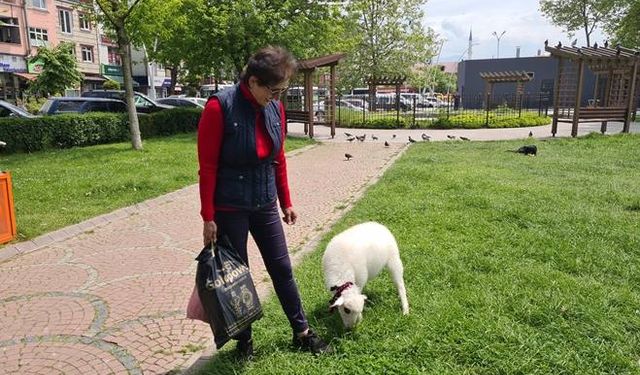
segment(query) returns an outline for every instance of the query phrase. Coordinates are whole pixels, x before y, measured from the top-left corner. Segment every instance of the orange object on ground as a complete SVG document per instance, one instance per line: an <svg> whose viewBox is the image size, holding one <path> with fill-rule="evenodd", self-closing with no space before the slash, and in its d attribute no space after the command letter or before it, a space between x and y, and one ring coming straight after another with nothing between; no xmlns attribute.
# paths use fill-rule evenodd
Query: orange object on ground
<svg viewBox="0 0 640 375"><path fill-rule="evenodd" d="M16 225L12 187L11 176L9 172L0 172L0 243L5 243L11 241L16 235Z"/></svg>

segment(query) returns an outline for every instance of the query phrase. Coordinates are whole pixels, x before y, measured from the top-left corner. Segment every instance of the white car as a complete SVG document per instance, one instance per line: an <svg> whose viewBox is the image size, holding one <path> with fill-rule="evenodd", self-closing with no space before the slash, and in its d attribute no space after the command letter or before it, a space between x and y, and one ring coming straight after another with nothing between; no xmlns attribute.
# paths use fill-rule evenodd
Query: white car
<svg viewBox="0 0 640 375"><path fill-rule="evenodd" d="M362 107L360 102L359 104L357 100L349 99L341 99L336 101L336 112L340 110L346 109L359 112L368 112L367 108ZM325 113L327 109L325 106L325 101L319 101L314 106L314 114L317 119L321 121L324 119Z"/></svg>

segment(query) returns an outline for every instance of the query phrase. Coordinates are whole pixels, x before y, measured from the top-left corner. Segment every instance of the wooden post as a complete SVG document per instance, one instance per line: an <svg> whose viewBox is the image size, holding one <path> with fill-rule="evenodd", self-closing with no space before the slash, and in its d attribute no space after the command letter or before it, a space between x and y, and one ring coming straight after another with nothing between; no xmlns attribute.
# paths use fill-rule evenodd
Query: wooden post
<svg viewBox="0 0 640 375"><path fill-rule="evenodd" d="M557 132L559 111L560 87L561 86L562 74L564 62L561 56L558 61L558 70L556 76L555 84L554 89L554 98L553 109L554 107L552 126L552 135L554 138Z"/></svg>
<svg viewBox="0 0 640 375"><path fill-rule="evenodd" d="M598 102L598 93L599 87L600 75L601 74L597 73L595 75L595 81L593 97L594 103L594 107L601 107Z"/></svg>
<svg viewBox="0 0 640 375"><path fill-rule="evenodd" d="M331 134L332 140L335 136L336 118L335 114L336 112L336 97L335 93L336 79L336 65L331 65L330 68L330 106L331 106L330 110L330 114Z"/></svg>
<svg viewBox="0 0 640 375"><path fill-rule="evenodd" d="M613 70L614 69L610 68L608 74L607 83L605 89L603 107L608 107L610 104L610 97L613 84ZM607 128L607 121L602 121L601 124L601 133L605 135Z"/></svg>
<svg viewBox="0 0 640 375"><path fill-rule="evenodd" d="M582 98L583 83L584 73L584 69L585 63L583 59L580 59L579 62L577 75L578 79L575 105L573 115L572 128L571 133L572 137L577 137L578 131L578 125L579 121L580 109Z"/></svg>
<svg viewBox="0 0 640 375"><path fill-rule="evenodd" d="M313 91L312 78L313 70L309 70L304 72L304 81L305 103L305 109L308 115L307 122L308 120L308 127L309 128L305 127L305 131L311 139L314 136L313 131L314 114L313 101Z"/></svg>
<svg viewBox="0 0 640 375"><path fill-rule="evenodd" d="M623 133L629 133L630 129L630 125L631 119L636 110L635 106L636 80L638 72L638 61L636 61L632 69L628 102L627 111L623 128Z"/></svg>
<svg viewBox="0 0 640 375"><path fill-rule="evenodd" d="M396 97L396 126L400 127L399 126L399 122L400 102L400 85L398 84L396 84L396 91L395 89Z"/></svg>

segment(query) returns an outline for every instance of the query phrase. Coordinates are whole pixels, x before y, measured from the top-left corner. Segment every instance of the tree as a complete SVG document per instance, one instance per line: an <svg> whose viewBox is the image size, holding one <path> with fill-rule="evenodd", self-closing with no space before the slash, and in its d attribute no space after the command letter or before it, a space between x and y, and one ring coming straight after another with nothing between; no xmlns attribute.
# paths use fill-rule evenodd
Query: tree
<svg viewBox="0 0 640 375"><path fill-rule="evenodd" d="M57 95L64 94L66 88L75 87L82 81L82 76L78 69L77 60L73 52L74 45L71 43L63 42L52 48L40 47L36 55L33 59L42 61L44 65L42 72L37 77L35 81L30 85L29 92L36 95L46 97L50 95Z"/></svg>
<svg viewBox="0 0 640 375"><path fill-rule="evenodd" d="M414 69L409 77L409 83L413 86L418 88L431 90L442 93L446 93L455 91L457 83L457 75L455 74L446 73L438 66L426 66L416 69Z"/></svg>
<svg viewBox="0 0 640 375"><path fill-rule="evenodd" d="M184 11L188 17L190 30L187 37L190 50L185 56L185 65L191 70L200 71L204 74L213 73L217 76L227 74L237 77L243 68L251 54L260 48L269 45L279 45L289 49L297 58L305 58L335 52L335 42L341 33L335 31L339 25L340 15L337 6L318 1L298 0L259 0L247 1L219 0L212 5L206 0L184 0Z"/></svg>
<svg viewBox="0 0 640 375"><path fill-rule="evenodd" d="M540 11L555 25L561 27L571 36L580 29L584 30L587 46L591 46L591 42L590 37L596 27L603 26L606 19L615 19L614 11L616 10L620 0L540 0Z"/></svg>
<svg viewBox="0 0 640 375"><path fill-rule="evenodd" d="M193 43L188 40L194 35L190 33L189 22L183 4L184 0L146 0L140 4L136 12L131 15L128 24L129 34L132 44L145 50L149 60L159 63L171 71L171 85L168 92L173 93L179 74L183 67L183 62L185 55L189 54L193 47Z"/></svg>
<svg viewBox="0 0 640 375"><path fill-rule="evenodd" d="M127 104L132 146L135 150L139 150L143 149L139 126L138 118L133 96L133 82L131 64L131 55L130 51L131 43L128 24L132 14L141 0L135 0L131 2L127 0L95 0L100 10L96 17L103 21L105 26L111 28L114 34L122 60L125 95Z"/></svg>
<svg viewBox="0 0 640 375"><path fill-rule="evenodd" d="M640 1L634 0L628 0L621 2L618 6L618 10L616 13L620 14L620 17L613 17L609 18L606 27L607 32L613 36L615 42L629 48L640 49Z"/></svg>
<svg viewBox="0 0 640 375"><path fill-rule="evenodd" d="M364 78L370 76L397 75L409 75L411 68L420 63L427 63L433 55L433 48L435 36L431 29L426 29L422 24L423 13L421 9L426 0L352 0L347 7L348 20L351 24L347 29L347 39L353 41L354 47L346 64L341 70L341 79L349 79L351 85L361 85Z"/></svg>

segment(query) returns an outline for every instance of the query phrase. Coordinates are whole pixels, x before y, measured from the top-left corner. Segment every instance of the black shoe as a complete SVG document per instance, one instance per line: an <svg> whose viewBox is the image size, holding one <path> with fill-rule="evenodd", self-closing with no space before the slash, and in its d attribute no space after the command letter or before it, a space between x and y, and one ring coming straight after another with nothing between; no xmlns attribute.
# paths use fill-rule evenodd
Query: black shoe
<svg viewBox="0 0 640 375"><path fill-rule="evenodd" d="M316 354L332 353L333 349L325 342L319 337L310 328L306 336L299 337L294 333L293 340L293 346L299 349L311 352L311 353Z"/></svg>
<svg viewBox="0 0 640 375"><path fill-rule="evenodd" d="M238 358L242 360L250 360L254 358L253 340L251 339L247 341L241 340L240 339L237 343L236 348Z"/></svg>

